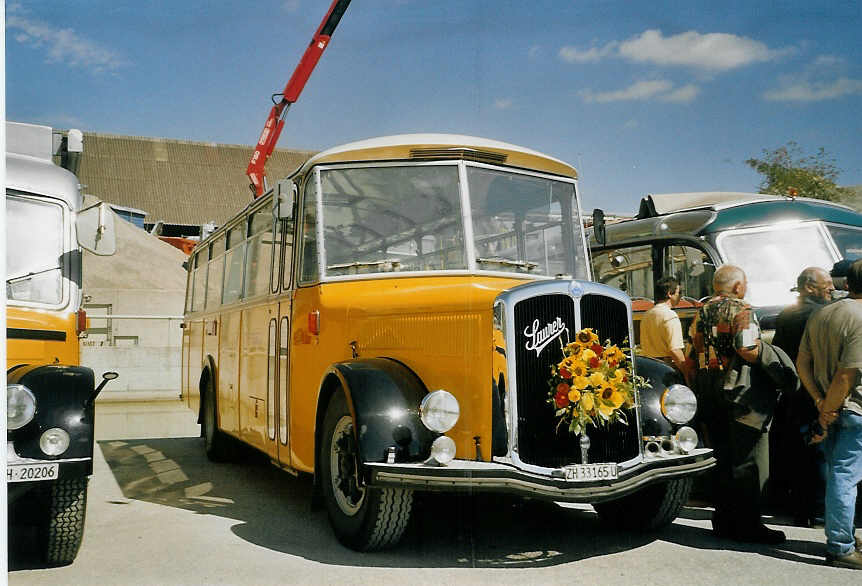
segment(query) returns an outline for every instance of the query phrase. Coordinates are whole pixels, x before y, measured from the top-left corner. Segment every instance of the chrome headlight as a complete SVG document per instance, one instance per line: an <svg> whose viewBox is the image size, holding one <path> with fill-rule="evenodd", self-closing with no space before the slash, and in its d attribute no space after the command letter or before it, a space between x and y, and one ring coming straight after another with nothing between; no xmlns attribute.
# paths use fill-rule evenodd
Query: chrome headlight
<svg viewBox="0 0 862 586"><path fill-rule="evenodd" d="M436 438L431 447L431 453L430 457L440 465L446 465L456 456L456 446L454 441L446 435Z"/></svg>
<svg viewBox="0 0 862 586"><path fill-rule="evenodd" d="M67 431L60 428L52 428L47 430L41 435L39 443L41 449L46 455L53 456L58 456L64 453L68 448L70 444L70 437Z"/></svg>
<svg viewBox="0 0 862 586"><path fill-rule="evenodd" d="M686 386L681 384L673 384L663 394L661 400L661 409L664 416L673 423L678 424L682 424L686 423L692 419L696 413L697 407L697 400L692 390Z"/></svg>
<svg viewBox="0 0 862 586"><path fill-rule="evenodd" d="M428 429L440 433L444 433L451 429L456 423L459 417L460 409L457 399L450 393L444 390L437 390L430 393L423 398L420 405L419 410L421 420Z"/></svg>
<svg viewBox="0 0 862 586"><path fill-rule="evenodd" d="M19 384L7 384L7 429L12 430L18 429L28 424L34 418L36 410L36 400L34 395L26 386Z"/></svg>

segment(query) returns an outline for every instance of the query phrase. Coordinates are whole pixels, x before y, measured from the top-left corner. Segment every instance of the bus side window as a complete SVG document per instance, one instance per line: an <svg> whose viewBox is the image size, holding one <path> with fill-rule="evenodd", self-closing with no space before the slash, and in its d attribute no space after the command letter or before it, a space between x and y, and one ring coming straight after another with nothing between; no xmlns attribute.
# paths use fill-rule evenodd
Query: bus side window
<svg viewBox="0 0 862 586"><path fill-rule="evenodd" d="M315 192L316 181L312 179L306 183L302 215L303 224L301 232L301 282L307 283L316 281L319 277L317 231L317 212Z"/></svg>
<svg viewBox="0 0 862 586"><path fill-rule="evenodd" d="M253 213L250 217L248 223L249 230L248 249L246 257L245 276L245 297L250 298L267 293L270 280L271 251L273 247L272 216L270 207L266 207Z"/></svg>
<svg viewBox="0 0 862 586"><path fill-rule="evenodd" d="M224 285L222 297L222 304L228 304L237 301L242 297L244 255L246 246L245 233L246 224L243 222L229 230L227 238L227 251L225 257L225 266Z"/></svg>
<svg viewBox="0 0 862 586"><path fill-rule="evenodd" d="M208 264L209 279L207 284L206 305L207 309L215 309L220 305L222 294L222 281L224 266L225 237L221 236L211 245L210 252L210 260Z"/></svg>
<svg viewBox="0 0 862 586"><path fill-rule="evenodd" d="M292 219L279 221L278 223L283 234L282 240L283 244L283 253L281 258L282 268L282 285L285 290L289 289L291 285L293 262L295 224L295 220L291 218Z"/></svg>
<svg viewBox="0 0 862 586"><path fill-rule="evenodd" d="M194 269L192 275L191 301L190 299L191 311L195 312L203 310L205 305L207 274L207 263L204 261L205 251L199 251L194 257Z"/></svg>
<svg viewBox="0 0 862 586"><path fill-rule="evenodd" d="M652 300L654 295L653 290L654 276L651 245L643 245L634 247L600 251L593 254L593 267L596 280L626 292L630 297L641 297Z"/></svg>

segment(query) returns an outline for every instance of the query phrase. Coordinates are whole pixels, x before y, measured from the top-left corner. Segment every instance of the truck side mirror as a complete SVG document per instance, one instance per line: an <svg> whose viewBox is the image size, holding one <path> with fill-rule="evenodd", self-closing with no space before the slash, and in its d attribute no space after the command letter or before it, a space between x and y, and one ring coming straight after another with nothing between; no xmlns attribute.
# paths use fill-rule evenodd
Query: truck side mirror
<svg viewBox="0 0 862 586"><path fill-rule="evenodd" d="M606 227L604 214L603 210L597 208L593 210L592 218L593 220L593 233L597 243L600 245L606 244Z"/></svg>
<svg viewBox="0 0 862 586"><path fill-rule="evenodd" d="M116 250L116 234L113 215L105 202L101 202L78 212L76 220L76 228L78 243L83 249L100 256L109 256L114 254Z"/></svg>
<svg viewBox="0 0 862 586"><path fill-rule="evenodd" d="M280 220L289 220L293 218L293 212L298 190L296 185L291 179L283 179L278 182L273 200L273 213L274 217Z"/></svg>

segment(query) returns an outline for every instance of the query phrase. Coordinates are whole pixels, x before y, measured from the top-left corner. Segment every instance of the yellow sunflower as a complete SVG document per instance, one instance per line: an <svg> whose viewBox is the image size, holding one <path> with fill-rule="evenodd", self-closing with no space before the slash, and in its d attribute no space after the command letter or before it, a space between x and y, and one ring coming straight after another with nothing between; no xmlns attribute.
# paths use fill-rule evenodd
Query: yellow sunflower
<svg viewBox="0 0 862 586"><path fill-rule="evenodd" d="M571 389L568 394L569 401L573 403L577 403L580 399L581 397L581 393L576 389Z"/></svg>
<svg viewBox="0 0 862 586"><path fill-rule="evenodd" d="M594 408L595 402L594 394L591 392L583 392L581 398L580 403L584 410L588 411Z"/></svg>
<svg viewBox="0 0 862 586"><path fill-rule="evenodd" d="M588 349L583 350L580 355L580 359L585 363L589 363L591 359L596 358L596 354L592 349L586 348Z"/></svg>
<svg viewBox="0 0 862 586"><path fill-rule="evenodd" d="M585 346L589 346L593 344L598 343L598 337L591 328L585 328L580 330L576 336L576 341L580 343Z"/></svg>

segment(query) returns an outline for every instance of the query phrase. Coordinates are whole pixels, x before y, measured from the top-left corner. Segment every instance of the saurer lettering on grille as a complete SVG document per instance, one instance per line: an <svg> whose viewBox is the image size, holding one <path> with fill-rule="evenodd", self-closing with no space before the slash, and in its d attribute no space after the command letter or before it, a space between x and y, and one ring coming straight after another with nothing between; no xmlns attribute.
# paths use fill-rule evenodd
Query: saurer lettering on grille
<svg viewBox="0 0 862 586"><path fill-rule="evenodd" d="M537 357L550 342L561 336L564 332L568 332L566 325L560 317L556 317L554 321L540 328L540 323L538 319L534 320L531 326L526 327L523 334L528 338L525 347L528 350L535 350Z"/></svg>

